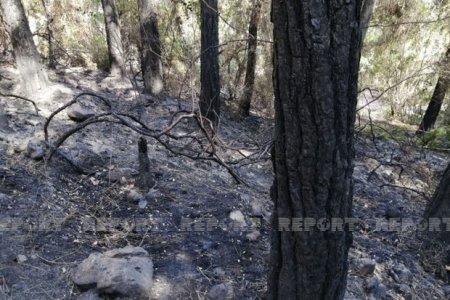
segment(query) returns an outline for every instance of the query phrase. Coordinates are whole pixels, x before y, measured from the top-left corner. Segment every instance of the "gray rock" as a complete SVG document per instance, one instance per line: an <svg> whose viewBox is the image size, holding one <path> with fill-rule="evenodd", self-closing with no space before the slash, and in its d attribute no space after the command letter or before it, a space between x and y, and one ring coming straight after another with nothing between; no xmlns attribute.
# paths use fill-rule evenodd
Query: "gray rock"
<svg viewBox="0 0 450 300"><path fill-rule="evenodd" d="M363 276L367 276L373 274L374 270L375 272L376 263L374 260L366 258L362 258L364 259L357 259L355 263L357 272Z"/></svg>
<svg viewBox="0 0 450 300"><path fill-rule="evenodd" d="M221 268L219 267L217 267L213 269L213 272L214 276L218 277L222 277L225 276L226 272Z"/></svg>
<svg viewBox="0 0 450 300"><path fill-rule="evenodd" d="M68 108L67 110L67 114L70 119L76 122L82 122L91 117L95 115L94 111L88 109L83 107L80 104L76 103L75 104Z"/></svg>
<svg viewBox="0 0 450 300"><path fill-rule="evenodd" d="M233 287L231 283L221 283L223 284L219 284L212 287L207 296L207 300L229 300L234 299L234 292Z"/></svg>
<svg viewBox="0 0 450 300"><path fill-rule="evenodd" d="M112 181L115 182L125 182L130 180L139 173L138 172L138 171L132 168L118 168L112 170L107 173L107 178Z"/></svg>
<svg viewBox="0 0 450 300"><path fill-rule="evenodd" d="M82 289L89 289L94 287L98 293L113 294L129 297L149 297L153 281L153 263L147 252L142 247L137 247L127 246L127 247L108 251L102 254L96 253L92 254L75 268L71 276L73 281Z"/></svg>
<svg viewBox="0 0 450 300"><path fill-rule="evenodd" d="M15 259L18 264L22 264L26 262L28 260L27 256L20 254L18 255L17 255L16 259Z"/></svg>
<svg viewBox="0 0 450 300"><path fill-rule="evenodd" d="M77 300L99 300L101 299L97 292L94 290L88 290L88 291L81 294L77 297Z"/></svg>
<svg viewBox="0 0 450 300"><path fill-rule="evenodd" d="M403 283L408 281L412 278L412 274L410 270L404 265L400 263L396 265L395 265L392 270L392 273L395 281L399 283Z"/></svg>
<svg viewBox="0 0 450 300"><path fill-rule="evenodd" d="M45 150L44 145L41 141L37 140L32 140L28 142L28 143L26 151L27 156L35 160L39 160L43 158L45 155Z"/></svg>
<svg viewBox="0 0 450 300"><path fill-rule="evenodd" d="M374 289L369 297L369 299L371 298L370 296L373 296L373 299L386 299L387 295L387 288L384 284L380 284Z"/></svg>
<svg viewBox="0 0 450 300"><path fill-rule="evenodd" d="M127 200L135 202L141 201L139 200L143 199L143 195L140 193L134 190L131 190L127 195Z"/></svg>
<svg viewBox="0 0 450 300"><path fill-rule="evenodd" d="M406 284L398 284L396 287L396 288L400 294L401 293L406 300L411 300L413 297L411 288Z"/></svg>

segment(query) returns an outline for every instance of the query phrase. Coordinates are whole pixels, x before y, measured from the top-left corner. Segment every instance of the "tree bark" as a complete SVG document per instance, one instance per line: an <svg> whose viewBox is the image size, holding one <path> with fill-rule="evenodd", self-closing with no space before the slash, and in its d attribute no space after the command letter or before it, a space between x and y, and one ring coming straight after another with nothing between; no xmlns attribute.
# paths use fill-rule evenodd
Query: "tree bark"
<svg viewBox="0 0 450 300"><path fill-rule="evenodd" d="M245 80L244 85L244 90L240 104L240 114L244 116L248 116L250 112L251 102L253 94L255 78L255 73L257 57L256 53L257 47L257 41L258 27L261 11L262 4L262 0L255 0L253 8L250 19L249 28L249 32L247 48L247 63Z"/></svg>
<svg viewBox="0 0 450 300"><path fill-rule="evenodd" d="M45 0L41 0L41 3L44 9L44 12L46 16L46 29L47 33L48 53L48 67L52 69L56 68L56 59L54 53L53 32L52 24L53 22L53 18L50 14Z"/></svg>
<svg viewBox="0 0 450 300"><path fill-rule="evenodd" d="M41 63L39 54L33 40L33 38L23 6L20 0L2 0L0 3L2 11L2 16L5 27L11 41L17 66L20 73L24 92L29 95L34 95L39 90L45 88L48 84L47 74L44 67Z"/></svg>
<svg viewBox="0 0 450 300"><path fill-rule="evenodd" d="M139 0L138 2L140 23L141 45L141 68L144 80L144 93L155 95L160 94L163 88L163 82L161 58L161 46L158 28L158 20L155 5L150 2L153 0Z"/></svg>
<svg viewBox="0 0 450 300"><path fill-rule="evenodd" d="M441 63L440 70L440 74L432 96L426 111L418 129L417 134L420 134L429 130L433 128L441 109L446 93L450 86L450 48L448 48L446 54Z"/></svg>
<svg viewBox="0 0 450 300"><path fill-rule="evenodd" d="M436 189L432 199L427 208L425 214L425 219L432 218L450 218L450 163L449 163L443 175L439 184ZM447 242L450 242L450 232L442 231L441 238Z"/></svg>
<svg viewBox="0 0 450 300"><path fill-rule="evenodd" d="M367 31L369 26L376 0L364 0L363 3L361 14L361 20L360 24L362 37L360 38L364 42Z"/></svg>
<svg viewBox="0 0 450 300"><path fill-rule="evenodd" d="M352 181L354 146L353 140L357 98L357 84L361 43L361 34L359 26L360 0L340 1L274 1L272 3L273 41L275 112L275 141L272 155L275 177L271 192L274 205L272 228L271 258L267 299L343 299L345 291L348 266L347 258L352 236L347 224L340 230L322 230L315 226L308 231L293 227L289 230L281 231L284 220L292 223L300 218L319 219L346 218L351 216L353 186Z"/></svg>
<svg viewBox="0 0 450 300"><path fill-rule="evenodd" d="M109 56L109 63L110 69L109 71L111 75L121 77L125 76L126 72L125 66L124 55L121 36L120 27L114 0L102 0L102 5L104 13L105 23L105 29L106 33Z"/></svg>
<svg viewBox="0 0 450 300"><path fill-rule="evenodd" d="M201 81L200 104L200 108L202 115L212 121L214 125L218 124L220 113L220 80L219 73L218 50L219 39L218 36L218 21L217 0L200 0L201 20Z"/></svg>

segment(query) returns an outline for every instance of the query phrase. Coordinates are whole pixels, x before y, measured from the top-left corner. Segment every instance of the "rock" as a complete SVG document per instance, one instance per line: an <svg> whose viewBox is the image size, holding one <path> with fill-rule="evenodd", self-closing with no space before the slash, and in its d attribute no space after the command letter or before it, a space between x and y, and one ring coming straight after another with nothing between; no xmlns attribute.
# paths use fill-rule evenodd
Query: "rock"
<svg viewBox="0 0 450 300"><path fill-rule="evenodd" d="M114 182L125 182L131 180L134 176L138 174L138 171L132 168L118 168L112 170L108 172L107 177L110 180Z"/></svg>
<svg viewBox="0 0 450 300"><path fill-rule="evenodd" d="M401 293L406 300L414 298L412 296L412 291L410 287L406 284L398 284L396 287L396 288L400 294Z"/></svg>
<svg viewBox="0 0 450 300"><path fill-rule="evenodd" d="M143 199L139 200L139 201L138 205L140 209L144 209L146 208L148 203L147 200Z"/></svg>
<svg viewBox="0 0 450 300"><path fill-rule="evenodd" d="M18 264L22 264L24 263L28 260L27 256L20 254L15 258L15 260Z"/></svg>
<svg viewBox="0 0 450 300"><path fill-rule="evenodd" d="M246 235L246 238L250 241L256 241L260 236L260 232L257 230L255 230L251 232Z"/></svg>
<svg viewBox="0 0 450 300"><path fill-rule="evenodd" d="M239 224L241 227L245 225L245 218L243 214L240 210L235 210L229 213L231 214L229 215L230 219Z"/></svg>
<svg viewBox="0 0 450 300"><path fill-rule="evenodd" d="M366 286L367 290L371 291L372 290L376 289L380 283L379 277L375 276L373 277L369 280L367 281Z"/></svg>
<svg viewBox="0 0 450 300"><path fill-rule="evenodd" d="M207 296L207 300L229 300L234 299L234 294L233 287L231 283L221 283L223 284L219 284L212 287Z"/></svg>
<svg viewBox="0 0 450 300"><path fill-rule="evenodd" d="M139 200L143 199L143 195L140 193L134 190L131 190L127 195L127 200L135 202L141 201Z"/></svg>
<svg viewBox="0 0 450 300"><path fill-rule="evenodd" d="M399 283L403 283L410 280L412 276L412 274L410 270L404 265L400 263L393 267L391 274L393 274L394 280Z"/></svg>
<svg viewBox="0 0 450 300"><path fill-rule="evenodd" d="M369 296L369 299L386 299L387 293L387 287L383 284L379 284L372 292Z"/></svg>
<svg viewBox="0 0 450 300"><path fill-rule="evenodd" d="M43 158L45 155L45 150L44 145L41 141L37 140L32 140L28 142L28 143L26 151L27 156L35 160L39 160Z"/></svg>
<svg viewBox="0 0 450 300"><path fill-rule="evenodd" d="M82 143L78 143L70 151L72 156L75 160L78 165L87 170L93 170L97 168L105 166L107 162L104 158L90 149L90 147Z"/></svg>
<svg viewBox="0 0 450 300"><path fill-rule="evenodd" d="M366 258L362 258L364 259L359 259L355 261L356 268L357 272L363 276L367 276L373 274L374 270L375 272L376 263L374 260Z"/></svg>
<svg viewBox="0 0 450 300"><path fill-rule="evenodd" d="M1 193L0 194L0 203L7 203L5 202L9 201L9 196L5 194Z"/></svg>
<svg viewBox="0 0 450 300"><path fill-rule="evenodd" d="M149 297L153 281L153 263L146 250L140 247L128 246L124 248L111 250L101 254L97 253L93 253L76 267L71 276L73 281L82 289L89 289L94 287L97 292L128 297Z"/></svg>
<svg viewBox="0 0 450 300"><path fill-rule="evenodd" d="M78 103L73 104L75 105L70 106L67 110L67 114L70 119L76 122L82 122L91 117L95 115L94 111L88 109L83 107Z"/></svg>
<svg viewBox="0 0 450 300"><path fill-rule="evenodd" d="M100 296L98 294L95 290L88 290L88 291L81 294L77 297L77 300L101 300Z"/></svg>

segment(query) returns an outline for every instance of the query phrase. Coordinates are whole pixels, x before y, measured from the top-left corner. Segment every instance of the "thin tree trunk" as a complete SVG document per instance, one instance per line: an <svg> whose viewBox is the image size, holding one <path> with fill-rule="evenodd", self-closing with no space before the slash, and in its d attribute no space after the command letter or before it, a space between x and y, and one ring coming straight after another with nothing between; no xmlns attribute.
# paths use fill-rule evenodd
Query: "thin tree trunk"
<svg viewBox="0 0 450 300"><path fill-rule="evenodd" d="M218 124L220 113L220 80L219 73L218 50L219 39L218 36L218 21L217 0L200 0L201 20L201 82L200 105L201 114L212 121L214 125Z"/></svg>
<svg viewBox="0 0 450 300"><path fill-rule="evenodd" d="M41 63L39 54L34 43L33 38L23 6L20 0L2 0L0 3L2 11L2 15L4 24L11 41L17 66L20 73L24 92L29 95L33 95L39 90L44 88L48 85L48 81L45 69Z"/></svg>
<svg viewBox="0 0 450 300"><path fill-rule="evenodd" d="M121 77L125 76L126 72L124 59L124 55L121 36L120 27L114 0L102 0L102 5L104 13L105 23L105 28L107 40L109 56L109 63L110 69L109 71L111 75Z"/></svg>
<svg viewBox="0 0 450 300"><path fill-rule="evenodd" d="M364 43L365 38L370 22L373 12L376 0L364 0L361 12L361 20L360 24L362 37L361 39Z"/></svg>
<svg viewBox="0 0 450 300"><path fill-rule="evenodd" d="M53 18L50 14L45 0L41 0L42 6L43 6L46 17L46 28L47 32L48 52L48 67L54 69L56 66L56 60L54 54L53 32L52 24L53 22Z"/></svg>
<svg viewBox="0 0 450 300"><path fill-rule="evenodd" d="M445 56L441 63L440 70L440 74L432 96L426 111L418 129L417 134L420 134L429 130L433 128L441 109L446 93L450 86L450 48L448 48Z"/></svg>
<svg viewBox="0 0 450 300"><path fill-rule="evenodd" d="M163 88L162 66L161 61L161 46L158 28L158 22L155 4L151 5L153 0L139 0L138 2L140 23L141 45L141 67L144 80L144 93L155 95L160 94Z"/></svg>
<svg viewBox="0 0 450 300"><path fill-rule="evenodd" d="M352 200L352 180L354 149L353 137L357 98L357 84L361 44L359 23L360 1L355 0L341 1L282 1L272 0L272 10L274 53L275 137L273 160L275 178L271 193L274 204L270 271L268 281L268 299L325 299L344 299L348 266L347 258L352 239L352 235L347 226L323 231L314 226L308 231L292 226L286 232L281 230L285 221L292 223L302 220L314 222L323 218L330 221L334 218L341 220L351 216Z"/></svg>
<svg viewBox="0 0 450 300"><path fill-rule="evenodd" d="M246 73L244 85L244 90L240 104L240 114L244 116L248 116L250 112L251 102L253 94L254 89L255 75L256 64L257 58L256 52L257 48L257 42L258 26L261 13L262 0L255 0L252 11L249 26L248 48Z"/></svg>
<svg viewBox="0 0 450 300"><path fill-rule="evenodd" d="M425 219L432 218L443 218L450 219L450 163L449 163L443 175L439 184L436 189L432 199L428 206L424 215ZM443 231L441 238L450 243L450 232Z"/></svg>

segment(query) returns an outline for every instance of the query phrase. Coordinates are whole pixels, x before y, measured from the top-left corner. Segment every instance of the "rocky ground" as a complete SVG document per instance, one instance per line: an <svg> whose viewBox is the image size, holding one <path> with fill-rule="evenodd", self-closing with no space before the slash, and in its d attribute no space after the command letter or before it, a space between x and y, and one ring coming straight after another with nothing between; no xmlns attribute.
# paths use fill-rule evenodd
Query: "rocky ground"
<svg viewBox="0 0 450 300"><path fill-rule="evenodd" d="M153 265L152 299L261 299L266 289L267 257L269 250L268 222L271 209L269 190L272 180L271 164L267 158L267 151L259 151L259 158L247 164L232 165L247 184L238 184L226 169L212 161L192 160L174 155L154 139L147 137L152 177L157 185L148 192L136 191L134 184L139 169L137 143L140 135L125 126L108 123L94 124L69 137L60 148L61 152L79 166L94 171L89 174L82 174L58 154L50 161L40 159L47 149L40 143L44 138L43 127L47 117L81 91L92 91L110 100L117 110L135 115L154 128L161 129L168 125L173 114L181 108L189 110L192 102L168 97L157 100L141 96L131 84L113 80L101 73L78 69L58 70L49 77L54 85L34 99L40 111L36 114L31 104L18 98L0 97L0 217L0 299L93 299L104 296L84 293L73 281L78 265L91 254L130 246L141 247L136 257L148 256ZM390 140L358 134L356 140L354 215L362 220L354 235L354 242L350 254L350 270L346 299L447 299L450 295L445 269L446 247L413 230L397 232L375 231L370 220L398 217L420 218L449 157ZM227 159L235 159L253 153L256 145L263 149L270 142L272 122L258 117L237 121L225 111L221 124L220 137L229 147L220 153ZM51 143L76 124L64 110L51 122L49 133ZM17 73L11 67L3 66L1 71L0 89L3 94L15 93ZM181 135L195 131L194 123L186 120L175 129L174 134ZM82 100L87 112L99 112L103 109L88 96ZM91 275L89 269L82 269L75 277L82 280ZM205 225L189 223L201 219ZM215 219L220 225L208 227Z"/></svg>

